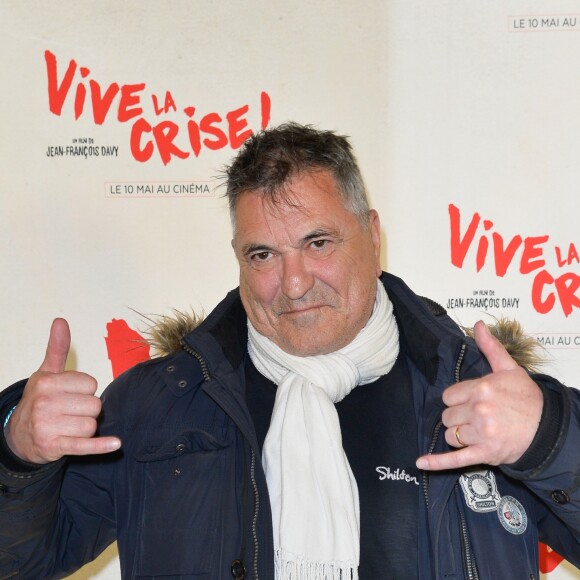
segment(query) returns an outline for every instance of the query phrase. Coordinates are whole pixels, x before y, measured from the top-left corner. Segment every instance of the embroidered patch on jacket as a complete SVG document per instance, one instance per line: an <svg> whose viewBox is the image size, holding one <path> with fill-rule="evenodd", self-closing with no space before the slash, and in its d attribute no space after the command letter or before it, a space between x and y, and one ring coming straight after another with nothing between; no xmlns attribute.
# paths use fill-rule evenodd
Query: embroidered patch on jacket
<svg viewBox="0 0 580 580"><path fill-rule="evenodd" d="M491 470L469 471L461 475L460 482L468 507L474 511L480 513L495 511L499 508L501 498L498 491L495 476Z"/></svg>
<svg viewBox="0 0 580 580"><path fill-rule="evenodd" d="M395 481L402 481L408 483L412 483L418 486L420 485L416 477L409 474L404 469L398 468L392 471L390 467L382 466L376 466L376 471L379 475L379 480L383 481L383 480L387 479Z"/></svg>
<svg viewBox="0 0 580 580"><path fill-rule="evenodd" d="M528 519L524 507L516 499L511 496L503 496L497 509L498 518L503 527L509 532L516 535L524 533L527 527Z"/></svg>

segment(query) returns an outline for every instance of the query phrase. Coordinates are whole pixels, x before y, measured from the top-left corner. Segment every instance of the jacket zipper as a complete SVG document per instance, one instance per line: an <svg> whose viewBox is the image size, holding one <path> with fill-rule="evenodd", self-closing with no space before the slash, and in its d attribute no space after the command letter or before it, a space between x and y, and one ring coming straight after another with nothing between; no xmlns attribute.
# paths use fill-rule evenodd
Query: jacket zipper
<svg viewBox="0 0 580 580"><path fill-rule="evenodd" d="M460 513L461 538L463 546L463 552L468 576L468 580L478 580L479 576L477 570L474 557L473 557L467 531L467 526L463 514ZM456 383L461 381L460 374L467 348L467 344L463 343L460 350L456 363L454 371L454 379ZM431 442L427 453L432 455L443 424L440 419L435 426L432 433ZM429 509L429 481L428 472L423 472L422 476L423 492L426 503L427 509Z"/></svg>
<svg viewBox="0 0 580 580"><path fill-rule="evenodd" d="M203 357L196 351L193 350L185 341L181 341L181 343L183 350L195 358L200 364L203 376L205 381L210 381L210 375L207 364Z"/></svg>
<svg viewBox="0 0 580 580"><path fill-rule="evenodd" d="M460 510L460 517L461 537L463 544L463 551L467 575L468 580L478 580L479 577L474 557L472 553L471 547L467 530L467 525L463 514ZM461 381L460 373L467 349L467 345L463 342L455 367L455 382L457 383ZM456 493L458 489L456 483Z"/></svg>
<svg viewBox="0 0 580 580"><path fill-rule="evenodd" d="M461 537L463 545L463 552L465 563L465 567L467 575L467 580L479 580L479 577L476 565L473 557L471 551L466 521L464 515L460 509L459 511L459 516L461 533ZM457 483L455 486L455 493L459 494Z"/></svg>
<svg viewBox="0 0 580 580"><path fill-rule="evenodd" d="M257 530L257 525L260 507L260 499L259 492L255 476L255 469L256 459L254 450L252 448L251 453L251 459L250 474L252 486L254 494L254 515L252 521L252 538L254 543L253 568L254 576L255 580L259 580L258 567L259 546Z"/></svg>
<svg viewBox="0 0 580 580"><path fill-rule="evenodd" d="M255 471L256 459L254 450L251 448L251 454L250 477L254 498L254 514L252 520L251 534L254 545L253 562L253 570L255 580L259 580L258 569L259 542L258 540L257 525L260 506L260 497L257 482L255 476ZM198 352L194 350L183 340L181 343L183 350L196 359L200 364L203 376L205 381L209 381L211 377L209 371L206 361Z"/></svg>
<svg viewBox="0 0 580 580"><path fill-rule="evenodd" d="M463 343L457 359L454 371L454 378L456 383L460 381L460 372L467 347L465 343ZM432 454L434 450L442 425L443 425L441 420L439 420L433 430L430 445L428 449L428 454ZM429 500L428 489L429 483L428 476L428 472L424 471L422 475L423 491L427 507L429 507Z"/></svg>
<svg viewBox="0 0 580 580"><path fill-rule="evenodd" d="M479 576L472 551L467 530L467 525L464 516L460 509L459 515L460 517L461 538L463 545L463 551L467 576L468 580L478 580ZM460 382L460 373L467 348L466 344L463 342L455 368L455 383ZM456 483L455 489L458 494L458 488Z"/></svg>
<svg viewBox="0 0 580 580"><path fill-rule="evenodd" d="M429 510L429 471L423 471L422 476L422 482L423 492L427 508ZM433 453L442 425L443 425L441 420L439 420L433 429L431 441L428 451L429 455Z"/></svg>
<svg viewBox="0 0 580 580"><path fill-rule="evenodd" d="M460 373L462 365L464 360L467 347L466 343L462 343L461 349L456 363L454 374L455 381L456 383L460 382Z"/></svg>

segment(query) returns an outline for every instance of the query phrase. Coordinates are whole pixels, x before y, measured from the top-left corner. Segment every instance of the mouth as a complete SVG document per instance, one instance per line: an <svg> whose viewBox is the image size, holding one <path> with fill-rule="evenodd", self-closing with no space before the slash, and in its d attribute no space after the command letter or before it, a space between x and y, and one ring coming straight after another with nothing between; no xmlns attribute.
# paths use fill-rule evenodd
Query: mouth
<svg viewBox="0 0 580 580"><path fill-rule="evenodd" d="M324 305L310 305L308 306L304 306L290 309L282 311L279 315L284 316L297 317L303 315L308 314L321 309Z"/></svg>

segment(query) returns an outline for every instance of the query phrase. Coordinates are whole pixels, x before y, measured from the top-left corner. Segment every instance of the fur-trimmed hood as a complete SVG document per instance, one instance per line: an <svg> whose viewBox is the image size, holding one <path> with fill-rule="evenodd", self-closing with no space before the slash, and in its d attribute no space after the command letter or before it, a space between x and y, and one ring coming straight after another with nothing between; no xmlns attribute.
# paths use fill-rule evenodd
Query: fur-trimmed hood
<svg viewBox="0 0 580 580"><path fill-rule="evenodd" d="M182 343L182 339L200 325L205 318L205 314L199 314L192 310L186 312L174 309L171 315L166 315L147 317L146 318L151 324L143 333L146 339L156 356L164 356L172 354L183 349Z"/></svg>
<svg viewBox="0 0 580 580"><path fill-rule="evenodd" d="M165 315L154 318L147 318L152 323L145 333L148 342L157 356L164 356L182 350L182 339L203 322L204 316L193 311L186 312L178 310L174 310L171 315ZM502 317L487 325L493 335L497 337L515 361L530 372L538 372L540 367L545 363L545 353L542 347L535 338L526 335L519 321ZM462 327L466 335L473 337L473 328Z"/></svg>

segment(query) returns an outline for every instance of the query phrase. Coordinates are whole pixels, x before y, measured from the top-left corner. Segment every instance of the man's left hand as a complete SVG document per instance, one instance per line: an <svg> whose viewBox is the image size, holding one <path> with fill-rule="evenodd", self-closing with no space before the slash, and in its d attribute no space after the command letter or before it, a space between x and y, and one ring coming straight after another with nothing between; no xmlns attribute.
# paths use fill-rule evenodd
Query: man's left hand
<svg viewBox="0 0 580 580"><path fill-rule="evenodd" d="M459 450L446 453L421 456L417 461L417 468L428 470L438 470L460 468L478 464L497 465L514 463L521 457L531 444L539 425L543 406L543 396L539 387L511 357L500 342L491 334L484 322L480 321L474 327L474 337L477 345L490 364L492 373L480 378L457 383L444 390L443 401L447 407L442 415L443 424L446 428L445 437L448 444Z"/></svg>

